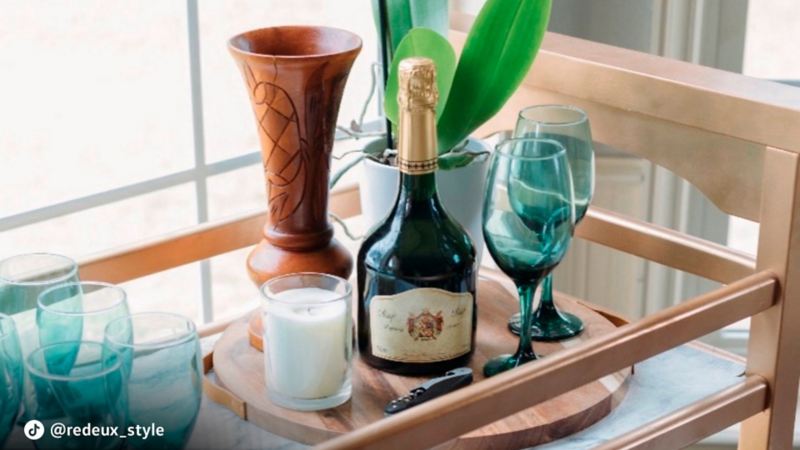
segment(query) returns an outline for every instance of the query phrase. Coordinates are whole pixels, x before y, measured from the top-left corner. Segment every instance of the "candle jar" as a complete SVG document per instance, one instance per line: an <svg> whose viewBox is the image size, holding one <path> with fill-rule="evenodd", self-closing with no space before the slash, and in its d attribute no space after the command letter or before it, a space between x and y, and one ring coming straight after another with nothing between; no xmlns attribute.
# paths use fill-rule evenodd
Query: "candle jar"
<svg viewBox="0 0 800 450"><path fill-rule="evenodd" d="M263 346L267 392L272 402L286 408L308 411L331 408L346 402L351 396L352 325L351 306L351 285L345 280L336 276L318 273L297 273L274 278L264 283L260 289L263 300Z"/></svg>

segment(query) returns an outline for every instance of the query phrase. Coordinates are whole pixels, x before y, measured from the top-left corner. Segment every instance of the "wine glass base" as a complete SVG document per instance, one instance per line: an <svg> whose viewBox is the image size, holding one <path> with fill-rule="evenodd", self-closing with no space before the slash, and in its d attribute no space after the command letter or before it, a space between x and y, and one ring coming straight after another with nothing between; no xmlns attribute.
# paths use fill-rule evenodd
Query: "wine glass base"
<svg viewBox="0 0 800 450"><path fill-rule="evenodd" d="M510 354L504 354L488 360L483 369L483 373L485 377L490 377L519 366L522 364L538 359L538 356L521 357Z"/></svg>
<svg viewBox="0 0 800 450"><path fill-rule="evenodd" d="M574 315L569 313L559 311L556 316L548 317L534 316L531 325L531 338L536 341L558 341L576 336L583 331L584 325L581 319ZM519 335L521 319L519 312L510 318L508 323L508 327L512 333Z"/></svg>

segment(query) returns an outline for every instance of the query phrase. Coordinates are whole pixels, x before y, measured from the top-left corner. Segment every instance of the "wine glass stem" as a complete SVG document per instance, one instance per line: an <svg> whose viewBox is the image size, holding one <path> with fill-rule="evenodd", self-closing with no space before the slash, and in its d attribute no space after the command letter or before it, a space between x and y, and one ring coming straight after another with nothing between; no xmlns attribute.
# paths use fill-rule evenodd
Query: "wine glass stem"
<svg viewBox="0 0 800 450"><path fill-rule="evenodd" d="M522 361L536 358L533 349L531 339L531 331L532 309L534 295L538 282L530 283L518 283L517 287L520 299L521 324L520 331L520 339L517 351L515 356Z"/></svg>
<svg viewBox="0 0 800 450"><path fill-rule="evenodd" d="M541 301L539 308L542 313L555 312L555 307L552 294L552 274L548 274L545 278L542 284L542 288Z"/></svg>

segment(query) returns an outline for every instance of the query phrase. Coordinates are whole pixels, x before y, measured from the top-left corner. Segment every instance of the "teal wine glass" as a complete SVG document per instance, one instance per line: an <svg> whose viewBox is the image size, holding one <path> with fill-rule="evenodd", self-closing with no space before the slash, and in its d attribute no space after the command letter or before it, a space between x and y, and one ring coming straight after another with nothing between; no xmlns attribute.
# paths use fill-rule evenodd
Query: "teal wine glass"
<svg viewBox="0 0 800 450"><path fill-rule="evenodd" d="M84 427L88 424L99 427L117 427L120 433L125 431L127 408L127 400L122 367L122 359L119 353L99 342L83 341L79 342L62 342L41 347L30 354L25 361L28 377L34 389L26 393L23 400L25 408L31 419L39 420L48 431L56 423L69 427ZM34 442L37 449L121 449L127 440L106 433L101 436L65 436L58 438L46 431L40 439Z"/></svg>
<svg viewBox="0 0 800 450"><path fill-rule="evenodd" d="M491 376L535 359L530 335L534 292L541 280L553 270L563 257L572 237L574 225L574 201L571 175L565 149L558 141L544 139L510 139L498 145L492 157L483 210L483 230L487 248L500 269L514 281L519 293L522 325L517 353L492 358L484 367L484 375Z"/></svg>
<svg viewBox="0 0 800 450"><path fill-rule="evenodd" d="M14 321L10 316L0 313L0 448L4 448L5 442L12 431L20 411L23 383L23 364L19 338Z"/></svg>
<svg viewBox="0 0 800 450"><path fill-rule="evenodd" d="M43 253L30 253L10 257L0 261L0 313L10 315L15 320L24 356L38 347L38 336L36 326L37 299L42 292L52 287L60 284L78 281L78 267L75 261L67 257L55 254Z"/></svg>
<svg viewBox="0 0 800 450"><path fill-rule="evenodd" d="M202 366L198 335L194 324L190 319L177 315L165 313L141 313L118 319L108 324L105 331L105 342L108 347L118 351L122 355L129 400L129 426L147 426L154 424L164 428L164 436L151 436L144 440L134 436L127 438L129 447L136 449L180 449L186 445L193 429L200 408L202 395Z"/></svg>
<svg viewBox="0 0 800 450"><path fill-rule="evenodd" d="M586 214L594 192L595 169L593 148L589 121L585 112L576 107L564 105L541 105L525 108L520 112L514 136L524 138L539 138L556 140L565 147L573 180L575 200L575 214L576 226ZM552 275L548 275L542 285L541 300L533 315L531 335L534 340L549 341L559 340L575 336L584 329L583 322L575 315L558 310L553 300L552 287ZM515 334L519 334L520 317L517 313L509 321L509 327Z"/></svg>

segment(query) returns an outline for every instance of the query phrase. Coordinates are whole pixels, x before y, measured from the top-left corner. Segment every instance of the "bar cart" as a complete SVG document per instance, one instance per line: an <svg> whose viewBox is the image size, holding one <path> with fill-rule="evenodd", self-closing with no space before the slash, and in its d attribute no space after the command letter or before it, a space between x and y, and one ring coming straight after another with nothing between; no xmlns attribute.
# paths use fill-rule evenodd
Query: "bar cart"
<svg viewBox="0 0 800 450"><path fill-rule="evenodd" d="M797 89L730 73L550 33L546 38L532 72L502 111L479 131L478 135L512 127L517 110L529 104L564 103L577 105L591 115L595 141L628 151L668 169L692 183L722 211L761 223L757 258L703 240L594 207L577 229L577 237L725 284L721 288L624 325L553 354L544 360L483 381L390 418L382 419L319 444L324 449L431 448L607 376L745 318L752 317L747 361L703 349L709 356L745 365L745 374L723 389L659 417L649 417L648 423L604 441L603 448L676 448L690 444L741 421L739 449L791 449L800 369L800 327L800 303L792 299L800 281L800 181L800 94ZM122 282L255 244L260 238L265 213L257 212L225 221L210 223L112 253L89 258L81 263L81 278ZM359 215L358 186L348 186L331 193L331 209L342 219ZM451 42L461 49L471 16L453 17ZM247 419L247 404L223 396L212 385L206 393ZM209 324L201 329L204 337L221 333L233 320ZM614 321L614 313L600 311Z"/></svg>

